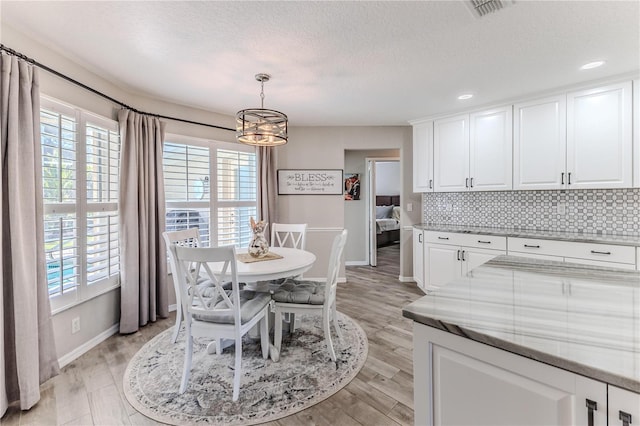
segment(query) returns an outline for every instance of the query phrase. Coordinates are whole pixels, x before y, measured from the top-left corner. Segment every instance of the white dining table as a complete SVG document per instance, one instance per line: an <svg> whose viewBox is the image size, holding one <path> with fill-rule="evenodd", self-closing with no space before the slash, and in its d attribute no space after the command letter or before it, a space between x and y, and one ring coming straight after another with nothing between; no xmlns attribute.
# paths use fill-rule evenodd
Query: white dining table
<svg viewBox="0 0 640 426"><path fill-rule="evenodd" d="M316 257L313 253L299 249L280 247L271 247L269 251L283 257L279 259L256 261L247 263L237 260L237 269L238 281L246 284L246 289L261 292L269 292L269 281L282 278L293 277L297 277L310 269L316 261ZM220 273L222 266L221 262L213 264L209 264L213 273ZM259 328L256 326L249 332L249 336L255 339L259 338ZM277 359L278 355L273 344L270 344L270 353L273 359ZM214 353L215 345L211 344L208 347L208 353ZM242 254L247 253L247 248L236 250L237 254ZM270 324L272 324L275 316L271 313L270 318ZM221 346L224 348L233 342L226 342Z"/></svg>
<svg viewBox="0 0 640 426"><path fill-rule="evenodd" d="M280 247L272 247L268 250L283 257L279 259L257 261L249 263L245 263L239 260L237 262L237 272L239 282L247 283L250 289L258 291L265 290L258 286L257 282L263 282L286 277L298 276L309 270L316 261L316 256L312 253L304 250ZM247 252L246 248L237 250L238 255Z"/></svg>

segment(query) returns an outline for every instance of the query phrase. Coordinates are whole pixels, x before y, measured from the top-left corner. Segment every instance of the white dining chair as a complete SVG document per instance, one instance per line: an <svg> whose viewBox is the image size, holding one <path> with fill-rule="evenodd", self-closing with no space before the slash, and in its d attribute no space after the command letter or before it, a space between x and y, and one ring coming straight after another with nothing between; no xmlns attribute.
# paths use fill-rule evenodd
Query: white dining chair
<svg viewBox="0 0 640 426"><path fill-rule="evenodd" d="M274 247L287 247L300 249L304 250L306 246L306 240L307 224L292 224L272 223L271 232L271 239L270 244Z"/></svg>
<svg viewBox="0 0 640 426"><path fill-rule="evenodd" d="M271 299L270 294L241 290L238 280L235 248L230 246L210 248L187 247L171 244L170 249L174 253L178 271L178 279L185 322L186 342L183 374L179 392L184 394L189 380L193 353L193 338L198 337L214 339L219 342L223 339L235 340L235 356L233 390L233 401L238 401L241 377L242 337L259 322L260 327L262 356L265 360L269 354L269 338L268 315ZM197 277L192 272L192 268L201 269L213 285L214 292L197 284ZM220 273L213 273L211 265L217 263L221 264L220 268L214 267ZM223 287L226 282L231 282L231 289L227 290ZM217 343L216 348L221 347ZM203 294L206 289L207 295Z"/></svg>
<svg viewBox="0 0 640 426"><path fill-rule="evenodd" d="M170 232L163 232L162 235L166 245L169 255L169 261L170 269L172 274L176 299L176 322L172 338L172 343L176 343L184 316L182 310L180 291L177 280L177 266L175 257L172 251L169 249L172 244L176 244L180 246L195 247L201 247L199 229L195 227L183 230ZM198 284L208 286L212 285L204 278L200 278ZM193 269L192 272L199 277L200 271Z"/></svg>
<svg viewBox="0 0 640 426"><path fill-rule="evenodd" d="M274 302L275 321L274 344L275 350L271 357L275 362L279 359L282 343L282 321L284 313L297 314L313 314L322 315L322 321L325 341L332 361L337 359L332 341L330 327L332 323L340 340L341 333L336 320L336 294L338 277L342 256L347 238L347 230L343 230L340 235L336 236L333 242L329 262L326 282L322 282L288 279L271 295Z"/></svg>

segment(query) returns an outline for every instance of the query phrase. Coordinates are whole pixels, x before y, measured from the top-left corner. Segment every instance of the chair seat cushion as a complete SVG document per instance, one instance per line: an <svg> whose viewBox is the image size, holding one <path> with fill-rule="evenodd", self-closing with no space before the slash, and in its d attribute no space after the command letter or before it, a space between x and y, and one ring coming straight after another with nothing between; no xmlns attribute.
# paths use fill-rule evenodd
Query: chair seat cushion
<svg viewBox="0 0 640 426"><path fill-rule="evenodd" d="M270 293L256 292L248 290L240 290L240 309L241 321L243 324L247 322L257 315L264 307L270 303L271 299ZM216 312L215 309L226 309L228 306L222 297L218 297L210 312L193 314L195 320L219 323L234 324L233 314L229 311L223 312ZM225 292L231 299L231 290Z"/></svg>
<svg viewBox="0 0 640 426"><path fill-rule="evenodd" d="M277 302L286 303L320 305L324 304L325 294L325 283L305 280L300 280L288 279L272 292L272 299Z"/></svg>

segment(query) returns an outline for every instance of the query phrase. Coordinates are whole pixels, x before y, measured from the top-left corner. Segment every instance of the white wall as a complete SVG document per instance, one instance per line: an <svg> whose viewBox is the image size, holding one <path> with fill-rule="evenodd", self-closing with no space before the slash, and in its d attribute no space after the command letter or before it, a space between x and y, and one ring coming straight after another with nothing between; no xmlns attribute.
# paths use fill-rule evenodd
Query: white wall
<svg viewBox="0 0 640 426"><path fill-rule="evenodd" d="M277 168L342 169L346 172L353 172L345 167L345 152L359 150L381 150L394 149L399 150L401 160L402 188L401 197L403 201L402 224L408 227L401 232L401 255L400 276L405 277L412 277L412 249L410 225L420 222L421 194L412 194L412 131L410 126L387 126L383 127L294 127L290 129L290 136L288 144L278 148ZM344 201L342 195L328 196L294 195L278 196L278 220L283 222L298 223L307 223L310 229L307 241L307 248L317 254L318 260L312 269L304 277L325 277L332 238L345 227L345 208L348 203ZM407 203L412 204L413 212L407 212ZM344 278L344 270L340 274Z"/></svg>
<svg viewBox="0 0 640 426"><path fill-rule="evenodd" d="M389 162L383 161L376 161L376 195L399 195L401 192L401 182L400 180L401 174L399 161L393 161Z"/></svg>

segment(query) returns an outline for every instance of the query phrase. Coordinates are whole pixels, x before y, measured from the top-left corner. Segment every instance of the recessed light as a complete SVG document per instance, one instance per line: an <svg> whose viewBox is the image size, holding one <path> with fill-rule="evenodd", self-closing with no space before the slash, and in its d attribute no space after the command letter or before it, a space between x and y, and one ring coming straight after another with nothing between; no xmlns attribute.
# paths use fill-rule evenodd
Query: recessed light
<svg viewBox="0 0 640 426"><path fill-rule="evenodd" d="M580 67L581 70L586 70L596 68L601 66L605 64L605 61L595 61L593 62L587 63Z"/></svg>
<svg viewBox="0 0 640 426"><path fill-rule="evenodd" d="M471 99L473 96L473 94L463 94L459 96L458 97L459 100L464 100Z"/></svg>

